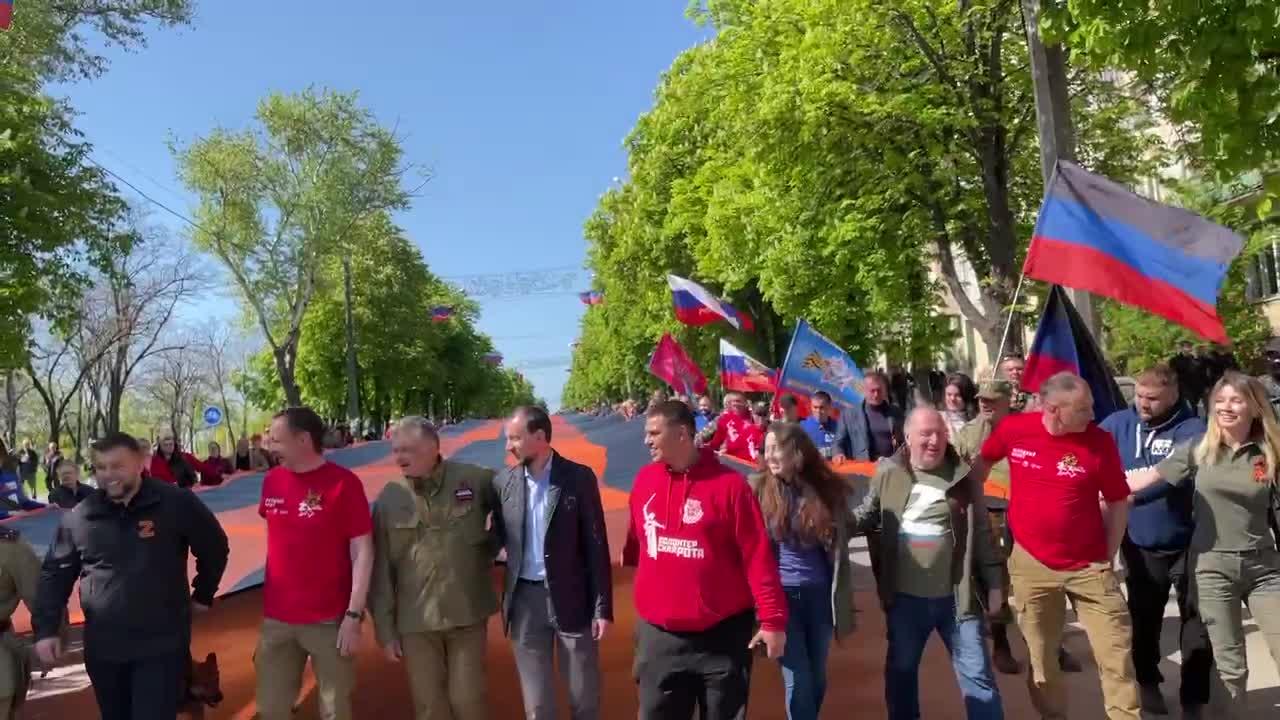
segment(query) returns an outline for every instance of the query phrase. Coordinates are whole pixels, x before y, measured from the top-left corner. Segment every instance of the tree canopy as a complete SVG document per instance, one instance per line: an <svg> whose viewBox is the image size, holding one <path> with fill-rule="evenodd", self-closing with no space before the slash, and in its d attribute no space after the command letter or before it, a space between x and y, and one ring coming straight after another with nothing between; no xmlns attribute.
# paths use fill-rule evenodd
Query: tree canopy
<svg viewBox="0 0 1280 720"><path fill-rule="evenodd" d="M589 263L606 300L587 312L565 397L568 404L593 403L650 383L644 376L645 359L663 331L674 330L703 368L715 367L715 332L677 329L663 277L671 272L701 281L756 317L756 336L730 338L766 363L778 364L796 320L803 317L868 366L883 352L893 362L930 364L954 337L955 327L939 312L941 288L949 289L965 319L996 351L1042 191L1026 43L1018 3L912 0L887 5L873 0L783 0L767 3L713 0L694 8L695 18L716 25L716 38L683 53L661 79L653 109L641 117L625 144L629 154L626 183L606 192L586 226ZM1094 73L1077 72L1071 79L1082 161L1091 169L1124 181L1150 171L1160 161L1159 140L1143 132L1150 124L1140 104ZM978 283L966 287L967 267Z"/></svg>

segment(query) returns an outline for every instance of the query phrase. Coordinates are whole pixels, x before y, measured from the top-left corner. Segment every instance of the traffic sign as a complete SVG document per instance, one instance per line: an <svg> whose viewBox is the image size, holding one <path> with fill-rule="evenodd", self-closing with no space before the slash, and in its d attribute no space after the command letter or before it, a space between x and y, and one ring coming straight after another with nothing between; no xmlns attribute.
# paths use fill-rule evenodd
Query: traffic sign
<svg viewBox="0 0 1280 720"><path fill-rule="evenodd" d="M203 416L205 422L207 426L215 426L221 423L223 416L221 408L214 406L209 406L204 409Z"/></svg>

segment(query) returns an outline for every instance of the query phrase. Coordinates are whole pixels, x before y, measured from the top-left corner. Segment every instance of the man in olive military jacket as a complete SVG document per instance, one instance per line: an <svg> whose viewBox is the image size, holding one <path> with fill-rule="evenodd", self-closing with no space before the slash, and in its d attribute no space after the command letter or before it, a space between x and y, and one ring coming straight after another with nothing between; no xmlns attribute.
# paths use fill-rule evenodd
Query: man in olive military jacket
<svg viewBox="0 0 1280 720"><path fill-rule="evenodd" d="M34 602L40 571L40 562L33 550L20 536L18 530L11 528L0 528L0 720L10 720L15 717L26 696L30 678L29 648L12 630L11 617L20 601L27 605L29 612Z"/></svg>
<svg viewBox="0 0 1280 720"><path fill-rule="evenodd" d="M394 433L393 452L405 478L386 485L376 500L373 512L375 555L369 603L378 641L388 658L406 663L417 720L487 720L485 665L487 620L498 608L491 572L497 544L486 521L498 507L493 470L441 459L438 432L424 417L409 417L400 421Z"/></svg>
<svg viewBox="0 0 1280 720"><path fill-rule="evenodd" d="M527 720L553 720L555 714L554 663L556 655L568 683L572 720L595 720L600 717L600 672L597 644L613 620L611 566L602 502L596 476L590 468L564 458L551 449L552 424L546 412L539 407L519 407L506 426L507 449L517 461L500 480L501 509L494 519L508 555L504 588L504 626L511 636Z"/></svg>

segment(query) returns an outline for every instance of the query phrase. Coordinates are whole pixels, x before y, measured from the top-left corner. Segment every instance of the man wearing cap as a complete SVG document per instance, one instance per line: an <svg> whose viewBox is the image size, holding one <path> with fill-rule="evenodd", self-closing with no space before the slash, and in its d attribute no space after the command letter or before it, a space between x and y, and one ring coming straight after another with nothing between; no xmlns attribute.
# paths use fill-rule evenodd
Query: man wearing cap
<svg viewBox="0 0 1280 720"><path fill-rule="evenodd" d="M1001 421L1010 414L1014 389L1010 381L1003 379L988 379L980 382L977 396L979 407L979 414L959 430L953 440L953 445L965 463L971 463L979 454L983 443ZM991 633L993 645L992 663L1003 674L1019 674L1022 668L1013 656L1008 636L1008 624L1012 622L1012 613L1007 603L1010 591L1007 561L1012 545L1007 533L1004 512L991 514L992 540L996 557L1002 562L1003 596L1006 603L999 613L991 617ZM1009 485L1009 468L1007 460L1001 460L992 466L987 482L1003 488L1007 496ZM1059 657L1064 672L1079 672L1079 663L1062 648Z"/></svg>

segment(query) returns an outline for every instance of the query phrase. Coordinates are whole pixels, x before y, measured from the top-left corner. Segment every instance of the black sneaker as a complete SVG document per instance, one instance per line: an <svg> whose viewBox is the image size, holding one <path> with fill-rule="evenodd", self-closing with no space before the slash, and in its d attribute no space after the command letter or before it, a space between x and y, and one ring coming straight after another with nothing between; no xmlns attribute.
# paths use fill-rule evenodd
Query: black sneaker
<svg viewBox="0 0 1280 720"><path fill-rule="evenodd" d="M1163 696L1159 685L1142 685L1140 688L1140 700L1142 710L1147 713L1157 715L1169 715L1169 708Z"/></svg>
<svg viewBox="0 0 1280 720"><path fill-rule="evenodd" d="M1060 668L1063 672L1070 673L1079 673L1083 671L1083 668L1079 661L1066 650L1065 645L1059 649L1059 660Z"/></svg>

